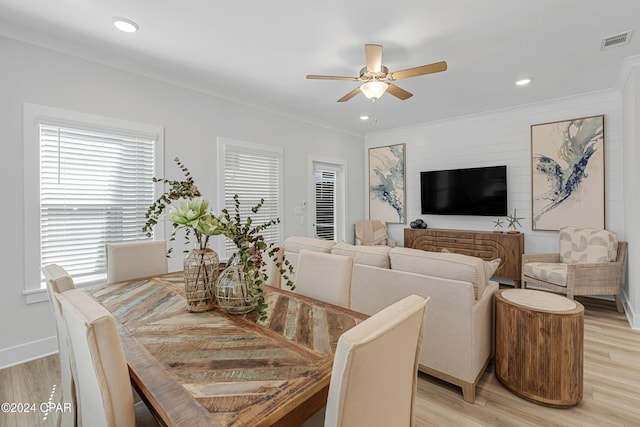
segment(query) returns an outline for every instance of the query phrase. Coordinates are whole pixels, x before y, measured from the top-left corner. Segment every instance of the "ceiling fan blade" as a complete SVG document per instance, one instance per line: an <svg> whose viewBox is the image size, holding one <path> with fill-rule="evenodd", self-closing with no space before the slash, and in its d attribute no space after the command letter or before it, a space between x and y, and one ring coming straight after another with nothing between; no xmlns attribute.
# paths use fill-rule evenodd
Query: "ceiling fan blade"
<svg viewBox="0 0 640 427"><path fill-rule="evenodd" d="M389 83L386 92L402 100L405 100L413 96L413 94L393 84Z"/></svg>
<svg viewBox="0 0 640 427"><path fill-rule="evenodd" d="M371 44L365 44L365 51L366 67L368 72L375 73L380 73L382 64L382 51L383 47L381 45Z"/></svg>
<svg viewBox="0 0 640 427"><path fill-rule="evenodd" d="M360 79L356 77L333 76L321 75L320 75L307 75L306 78L309 79L331 80L339 80L356 81Z"/></svg>
<svg viewBox="0 0 640 427"><path fill-rule="evenodd" d="M353 90L338 100L337 102L345 102L349 100L359 93L360 91L360 87L358 87Z"/></svg>
<svg viewBox="0 0 640 427"><path fill-rule="evenodd" d="M447 70L447 64L444 60L436 63L420 66L391 73L389 77L390 80L396 80L413 77L434 73L445 71Z"/></svg>

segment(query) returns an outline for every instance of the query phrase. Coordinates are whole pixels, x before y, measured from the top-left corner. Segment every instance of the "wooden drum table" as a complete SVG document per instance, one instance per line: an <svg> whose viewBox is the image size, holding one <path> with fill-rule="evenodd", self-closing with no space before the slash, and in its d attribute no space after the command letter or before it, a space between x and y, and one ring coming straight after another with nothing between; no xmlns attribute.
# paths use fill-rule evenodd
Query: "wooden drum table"
<svg viewBox="0 0 640 427"><path fill-rule="evenodd" d="M579 303L557 294L527 289L504 289L496 292L496 314L495 367L496 377L508 389L518 396L539 404L555 407L568 407L576 405L583 397L583 357L584 307Z"/></svg>

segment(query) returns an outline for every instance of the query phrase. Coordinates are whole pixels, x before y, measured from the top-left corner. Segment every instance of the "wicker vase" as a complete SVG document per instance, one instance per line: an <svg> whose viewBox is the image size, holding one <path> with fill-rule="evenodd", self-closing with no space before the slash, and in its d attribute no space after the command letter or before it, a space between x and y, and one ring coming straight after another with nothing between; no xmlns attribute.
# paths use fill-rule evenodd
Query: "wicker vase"
<svg viewBox="0 0 640 427"><path fill-rule="evenodd" d="M191 312L201 312L211 310L215 304L215 298L214 289L218 274L219 257L216 252L209 248L204 249L192 249L185 258L184 263L184 278L187 309Z"/></svg>
<svg viewBox="0 0 640 427"><path fill-rule="evenodd" d="M256 306L256 302L254 297L250 293L242 264L233 264L225 269L219 276L215 289L216 300L219 307L227 312L235 314L243 314L252 311Z"/></svg>

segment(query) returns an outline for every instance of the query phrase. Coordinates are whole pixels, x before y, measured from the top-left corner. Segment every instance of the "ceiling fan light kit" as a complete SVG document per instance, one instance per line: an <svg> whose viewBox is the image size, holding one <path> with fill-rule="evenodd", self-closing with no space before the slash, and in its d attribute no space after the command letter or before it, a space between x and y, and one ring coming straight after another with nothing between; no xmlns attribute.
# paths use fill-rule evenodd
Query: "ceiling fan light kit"
<svg viewBox="0 0 640 427"><path fill-rule="evenodd" d="M390 73L387 67L382 64L382 46L374 44L365 44L365 58L366 66L361 69L358 77L331 76L323 75L307 75L306 79L359 81L364 83L361 86L353 90L338 100L338 102L345 102L361 92L368 98L374 101L387 92L401 100L405 100L411 97L411 93L389 82L405 78L413 77L445 71L447 70L447 64L443 61L435 63L411 68Z"/></svg>
<svg viewBox="0 0 640 427"><path fill-rule="evenodd" d="M361 85L360 89L365 96L373 101L377 100L379 98L384 94L387 89L389 85L387 83L380 81L371 81Z"/></svg>

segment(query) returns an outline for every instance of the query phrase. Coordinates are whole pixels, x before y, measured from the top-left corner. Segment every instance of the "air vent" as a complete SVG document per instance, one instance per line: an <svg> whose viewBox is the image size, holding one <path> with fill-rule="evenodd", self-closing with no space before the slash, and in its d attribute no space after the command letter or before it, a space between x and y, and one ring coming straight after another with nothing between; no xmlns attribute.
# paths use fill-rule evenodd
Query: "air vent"
<svg viewBox="0 0 640 427"><path fill-rule="evenodd" d="M634 30L629 30L629 31L602 39L600 51L605 50L611 49L615 47L618 47L629 44L633 31Z"/></svg>

